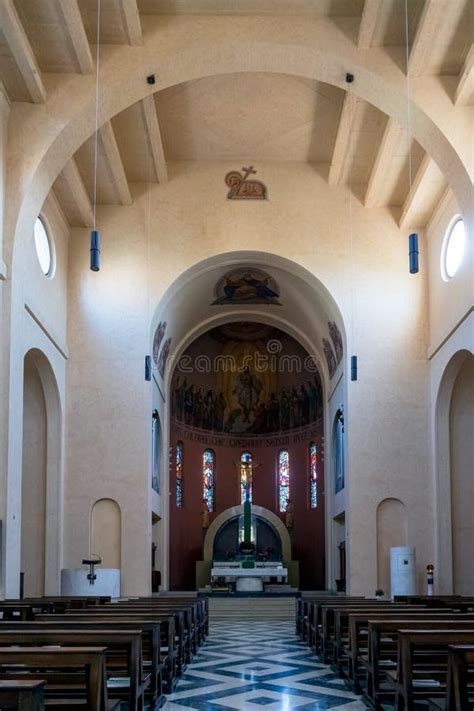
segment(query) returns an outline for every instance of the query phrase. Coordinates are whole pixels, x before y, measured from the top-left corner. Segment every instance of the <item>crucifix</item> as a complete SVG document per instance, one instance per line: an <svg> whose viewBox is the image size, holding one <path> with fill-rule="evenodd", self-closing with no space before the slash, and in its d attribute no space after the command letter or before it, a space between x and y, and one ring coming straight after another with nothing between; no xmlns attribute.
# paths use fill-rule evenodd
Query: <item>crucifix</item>
<svg viewBox="0 0 474 711"><path fill-rule="evenodd" d="M251 505L252 495L253 473L254 468L260 466L260 463L254 464L251 457L245 457L243 456L238 464L240 475L240 484L243 489L244 497L243 507L244 509L244 535L243 546L246 550L250 550L251 546Z"/></svg>

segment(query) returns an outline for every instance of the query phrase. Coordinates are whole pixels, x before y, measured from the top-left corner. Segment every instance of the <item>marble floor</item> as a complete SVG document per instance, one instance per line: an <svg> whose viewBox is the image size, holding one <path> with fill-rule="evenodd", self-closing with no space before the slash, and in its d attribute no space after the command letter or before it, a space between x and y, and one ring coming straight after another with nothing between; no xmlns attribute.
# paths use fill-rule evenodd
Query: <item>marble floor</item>
<svg viewBox="0 0 474 711"><path fill-rule="evenodd" d="M271 621L259 623L230 621L212 623L208 639L181 680L165 706L166 711L181 711L192 709L204 711L222 711L232 709L244 709L248 711L272 710L276 711L334 709L341 711L360 711L366 708L360 698L348 691L343 681L334 674L328 666L320 663L298 639L294 633L294 622Z"/></svg>

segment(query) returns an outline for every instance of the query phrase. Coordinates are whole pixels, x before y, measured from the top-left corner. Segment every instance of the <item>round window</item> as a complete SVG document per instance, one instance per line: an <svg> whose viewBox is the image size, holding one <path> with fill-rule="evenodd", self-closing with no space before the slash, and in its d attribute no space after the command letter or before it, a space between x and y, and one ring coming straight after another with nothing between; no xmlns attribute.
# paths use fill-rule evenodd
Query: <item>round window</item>
<svg viewBox="0 0 474 711"><path fill-rule="evenodd" d="M37 255L43 274L48 277L51 277L53 272L53 256L52 249L49 237L44 223L39 216L36 220L34 228L34 236Z"/></svg>
<svg viewBox="0 0 474 711"><path fill-rule="evenodd" d="M462 218L458 216L451 223L446 233L441 256L441 270L443 278L447 281L453 278L460 267L463 257L466 237L465 230L465 224Z"/></svg>

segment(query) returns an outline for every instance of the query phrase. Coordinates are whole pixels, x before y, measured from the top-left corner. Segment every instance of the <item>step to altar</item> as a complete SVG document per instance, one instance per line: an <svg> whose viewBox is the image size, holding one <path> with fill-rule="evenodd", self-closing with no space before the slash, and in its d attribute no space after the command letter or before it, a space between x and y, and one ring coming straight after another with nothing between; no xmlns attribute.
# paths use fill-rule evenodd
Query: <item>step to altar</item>
<svg viewBox="0 0 474 711"><path fill-rule="evenodd" d="M280 597L230 596L226 598L222 597L209 597L209 617L210 621L230 620L238 621L243 620L267 621L271 620L278 621L294 621L295 617L295 597Z"/></svg>

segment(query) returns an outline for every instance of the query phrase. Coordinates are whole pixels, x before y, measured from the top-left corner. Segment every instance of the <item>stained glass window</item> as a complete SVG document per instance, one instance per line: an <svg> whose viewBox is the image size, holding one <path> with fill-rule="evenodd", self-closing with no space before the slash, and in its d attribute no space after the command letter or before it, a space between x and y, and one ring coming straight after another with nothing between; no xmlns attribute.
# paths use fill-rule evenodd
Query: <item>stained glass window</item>
<svg viewBox="0 0 474 711"><path fill-rule="evenodd" d="M317 447L315 443L311 442L309 446L309 453L310 475L310 508L316 508L318 503L317 474Z"/></svg>
<svg viewBox="0 0 474 711"><path fill-rule="evenodd" d="M209 512L213 512L214 508L215 482L215 455L213 451L208 449L203 452L203 467L202 471L203 485L203 498L207 503Z"/></svg>
<svg viewBox="0 0 474 711"><path fill-rule="evenodd" d="M152 415L152 488L158 493L160 493L160 470L161 448L161 430L158 412L155 408Z"/></svg>
<svg viewBox="0 0 474 711"><path fill-rule="evenodd" d="M345 484L345 466L344 443L344 417L342 407L337 412L335 417L333 435L333 459L335 486L335 494L344 489Z"/></svg>
<svg viewBox="0 0 474 711"><path fill-rule="evenodd" d="M240 476L241 498L241 504L245 503L247 483L248 481L249 493L249 501L252 502L253 491L252 472L253 455L249 452L242 452L241 459Z"/></svg>
<svg viewBox="0 0 474 711"><path fill-rule="evenodd" d="M279 511L285 513L289 499L290 487L289 456L288 450L281 450L279 454L278 465L278 482L279 504Z"/></svg>
<svg viewBox="0 0 474 711"><path fill-rule="evenodd" d="M175 464L176 486L176 507L183 507L183 442L179 440L176 445L175 452Z"/></svg>

